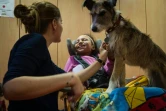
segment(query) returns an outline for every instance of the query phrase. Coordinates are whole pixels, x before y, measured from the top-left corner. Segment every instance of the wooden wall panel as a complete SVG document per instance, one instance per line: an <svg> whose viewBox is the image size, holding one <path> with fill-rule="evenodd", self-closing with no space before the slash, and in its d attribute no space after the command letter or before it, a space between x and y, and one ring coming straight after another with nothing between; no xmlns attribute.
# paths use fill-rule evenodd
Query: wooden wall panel
<svg viewBox="0 0 166 111"><path fill-rule="evenodd" d="M166 0L146 0L147 7L146 5L147 11L147 34L149 34L152 40L164 50L165 53L166 51L166 33L165 35L166 29Z"/></svg>
<svg viewBox="0 0 166 111"><path fill-rule="evenodd" d="M130 20L135 26L143 32L146 33L146 17L145 13L146 15L145 8L145 0L120 0L120 10L122 14L123 17ZM137 76L144 73L141 69L140 71L140 67L138 67L130 66L126 65L126 75L127 79L129 77Z"/></svg>
<svg viewBox="0 0 166 111"><path fill-rule="evenodd" d="M18 40L19 36L19 32L18 23L16 18L2 17L0 17L0 83L2 83L3 79L4 76L7 70L8 61L10 53L11 50L15 42ZM19 0L15 0L15 5L19 4ZM8 105L8 101L6 99L5 103L7 107Z"/></svg>
<svg viewBox="0 0 166 111"><path fill-rule="evenodd" d="M17 39L18 41L19 36L19 32L17 22L18 21L14 18L4 17L0 17L0 82L2 82L4 75L5 74L7 70L7 66L9 57L10 51L16 41ZM16 5L19 4L19 0L15 0L15 3Z"/></svg>
<svg viewBox="0 0 166 111"><path fill-rule="evenodd" d="M73 40L75 40L79 35L84 34L90 34L89 25L90 27L90 18L88 10L86 8L82 8L82 4L84 0L58 0L58 7L60 8L62 17L63 25L63 32L61 37L61 41L58 45L58 65L62 68L64 68L66 62L69 56L69 54L67 49L67 45L66 41L68 37L69 38Z"/></svg>

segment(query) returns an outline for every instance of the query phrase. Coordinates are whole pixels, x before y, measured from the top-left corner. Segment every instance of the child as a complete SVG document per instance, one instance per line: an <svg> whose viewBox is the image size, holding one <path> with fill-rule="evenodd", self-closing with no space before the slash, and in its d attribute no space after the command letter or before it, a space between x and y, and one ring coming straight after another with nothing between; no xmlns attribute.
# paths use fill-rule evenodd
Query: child
<svg viewBox="0 0 166 111"><path fill-rule="evenodd" d="M65 66L65 69L63 69L67 72L78 72L83 69L87 67L85 65L84 67L84 63L85 63L89 64L88 65L93 63L98 58L98 54L99 50L98 51L97 46L95 42L94 38L88 35L80 35L77 39L75 43L74 42L74 46L76 54L77 55L73 55L69 57ZM97 72L104 74L99 78L106 76L107 76L108 79L107 78L107 82L108 84L108 80L111 74L113 69L113 61L111 61L107 59L107 60L104 66ZM96 85L90 85L91 80L92 81L96 81L94 79L90 78L88 82L87 80L86 83L83 84L87 87L101 87L97 82ZM85 62L83 63L81 63L82 61ZM96 77L93 78L97 79ZM82 75L85 76L87 75ZM81 81L84 82L85 82L85 81ZM106 87L108 86L103 86Z"/></svg>

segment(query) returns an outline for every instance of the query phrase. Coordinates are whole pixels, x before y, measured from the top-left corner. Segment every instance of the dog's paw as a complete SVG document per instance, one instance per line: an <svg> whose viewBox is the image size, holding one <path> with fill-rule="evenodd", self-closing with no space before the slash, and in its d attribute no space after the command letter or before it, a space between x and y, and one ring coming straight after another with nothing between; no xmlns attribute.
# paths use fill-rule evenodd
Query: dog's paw
<svg viewBox="0 0 166 111"><path fill-rule="evenodd" d="M105 92L107 93L111 93L113 90L114 89L108 88L107 88Z"/></svg>

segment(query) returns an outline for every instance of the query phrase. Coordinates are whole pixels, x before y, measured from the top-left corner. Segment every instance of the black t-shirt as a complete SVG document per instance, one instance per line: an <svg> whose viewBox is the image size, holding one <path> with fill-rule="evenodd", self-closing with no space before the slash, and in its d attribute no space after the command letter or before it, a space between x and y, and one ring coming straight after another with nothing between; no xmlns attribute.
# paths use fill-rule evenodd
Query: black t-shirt
<svg viewBox="0 0 166 111"><path fill-rule="evenodd" d="M47 47L45 38L42 35L35 33L31 34L29 34L22 37L18 40L11 51L9 60L8 65L8 70L5 75L3 82L3 84L12 79L17 77L24 76L33 76L35 77L52 75L57 74L64 73L64 71L60 68L55 65L52 61ZM37 98L29 100L11 101L9 101L9 104L8 111L58 111L58 91L47 95Z"/></svg>

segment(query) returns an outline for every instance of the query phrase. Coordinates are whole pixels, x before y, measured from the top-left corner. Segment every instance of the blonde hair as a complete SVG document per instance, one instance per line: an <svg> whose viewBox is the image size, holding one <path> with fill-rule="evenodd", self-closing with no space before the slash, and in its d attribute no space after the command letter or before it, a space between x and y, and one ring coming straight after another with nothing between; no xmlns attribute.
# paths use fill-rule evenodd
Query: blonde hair
<svg viewBox="0 0 166 111"><path fill-rule="evenodd" d="M34 33L32 32L41 33L43 34L46 31L49 24L50 23L51 23L53 19L59 20L57 19L61 18L61 15L59 9L53 4L49 2L45 2L47 1L43 2L36 2L29 6L24 5L20 4L15 7L14 12L15 17L21 20L22 24L24 24L25 28L25 31L29 33Z"/></svg>

